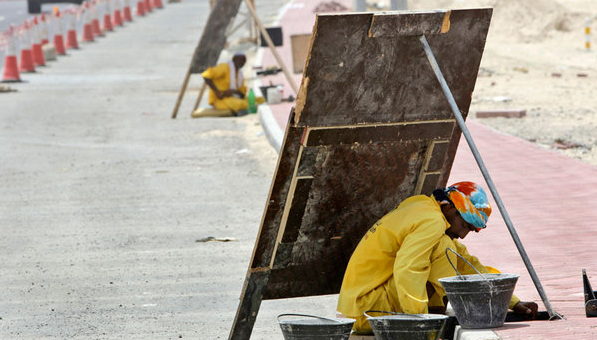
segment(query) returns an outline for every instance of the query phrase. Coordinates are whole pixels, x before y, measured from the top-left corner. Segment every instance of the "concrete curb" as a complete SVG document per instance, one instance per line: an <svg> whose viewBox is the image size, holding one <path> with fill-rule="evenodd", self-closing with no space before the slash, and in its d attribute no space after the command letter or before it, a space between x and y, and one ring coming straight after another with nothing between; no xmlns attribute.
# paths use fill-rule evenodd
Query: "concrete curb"
<svg viewBox="0 0 597 340"><path fill-rule="evenodd" d="M266 102L258 106L258 111L259 119L265 134L273 148L279 153L284 136L284 133L274 117L271 108ZM264 48L259 48L255 56L255 65L260 65L263 57ZM262 86L261 80L259 78L255 78L253 85L253 90L255 94L261 93L260 86Z"/></svg>
<svg viewBox="0 0 597 340"><path fill-rule="evenodd" d="M269 141L273 148L279 153L281 149L281 145L284 138L284 132L274 117L271 108L266 102L258 106L258 111L260 122ZM255 56L254 65L261 65L263 56L263 52L266 47L260 47ZM278 24L288 8L292 1L289 1L286 5L281 8L276 19L275 24ZM253 86L253 91L256 93L261 93L260 86L262 86L261 80L256 77Z"/></svg>
<svg viewBox="0 0 597 340"><path fill-rule="evenodd" d="M273 148L279 153L281 148L282 141L284 137L284 133L279 126L277 122L273 116L273 113L269 105L265 105L261 104L263 105L259 105L258 111L260 122L269 141Z"/></svg>

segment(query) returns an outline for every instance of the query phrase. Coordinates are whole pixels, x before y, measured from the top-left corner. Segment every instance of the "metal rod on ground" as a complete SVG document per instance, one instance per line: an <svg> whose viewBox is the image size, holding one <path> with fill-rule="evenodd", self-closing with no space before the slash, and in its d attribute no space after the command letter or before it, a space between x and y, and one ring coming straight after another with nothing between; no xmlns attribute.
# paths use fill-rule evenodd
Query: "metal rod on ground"
<svg viewBox="0 0 597 340"><path fill-rule="evenodd" d="M420 41L422 44L430 64L439 82L452 110L456 120L470 148L481 171L492 194L517 248L543 302L550 316L550 320L557 319L562 319L562 316L554 311L526 252L520 240L494 184L491 178L461 114L459 109L448 86L425 36L420 36Z"/></svg>
<svg viewBox="0 0 597 340"><path fill-rule="evenodd" d="M197 111L198 106L199 106L204 93L207 86L208 85L204 82L201 88L197 99L192 111L192 114L196 109Z"/></svg>
<svg viewBox="0 0 597 340"><path fill-rule="evenodd" d="M177 115L181 102L187 87L190 77L191 71L190 67L187 72L180 91L179 94L176 104L171 117L173 119L175 119Z"/></svg>
<svg viewBox="0 0 597 340"><path fill-rule="evenodd" d="M261 23L253 6L249 0L244 0L244 1L260 30L269 47L277 61L279 65L282 69L288 81L294 92L295 96L298 94L298 90L297 86L293 77L277 52L273 43L268 33L262 23Z"/></svg>

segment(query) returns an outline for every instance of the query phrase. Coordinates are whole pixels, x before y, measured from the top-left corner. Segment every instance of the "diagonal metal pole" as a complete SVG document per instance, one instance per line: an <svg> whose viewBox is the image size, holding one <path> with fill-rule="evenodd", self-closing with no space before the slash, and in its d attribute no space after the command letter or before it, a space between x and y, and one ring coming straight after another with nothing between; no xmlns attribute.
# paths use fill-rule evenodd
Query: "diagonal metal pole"
<svg viewBox="0 0 597 340"><path fill-rule="evenodd" d="M551 320L564 318L561 315L554 311L529 258L521 242L510 218L484 163L468 129L452 94L448 86L424 34L419 39L422 44L430 64L448 101L457 122L470 148L488 186L494 198L502 216L527 269L540 296L549 314Z"/></svg>
<svg viewBox="0 0 597 340"><path fill-rule="evenodd" d="M273 43L269 34L261 22L253 5L249 0L244 0L245 4L253 18L255 22L258 26L262 34L262 35L279 65L282 69L285 76L289 84L293 90L296 96L298 93L298 89L295 81L292 75L286 66L284 62L278 53Z"/></svg>

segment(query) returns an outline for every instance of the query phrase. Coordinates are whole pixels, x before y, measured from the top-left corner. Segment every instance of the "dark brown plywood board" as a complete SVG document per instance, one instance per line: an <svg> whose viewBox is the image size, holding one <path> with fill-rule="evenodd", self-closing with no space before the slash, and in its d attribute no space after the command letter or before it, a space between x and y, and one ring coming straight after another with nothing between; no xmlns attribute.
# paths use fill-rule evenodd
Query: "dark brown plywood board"
<svg viewBox="0 0 597 340"><path fill-rule="evenodd" d="M492 9L475 10L455 10L447 12L393 14L364 13L339 15L318 15L314 30L315 38L313 43L297 102L296 115L297 126L327 126L435 119L452 119L452 114L418 39L418 35L400 34L421 31L432 33L426 36L458 105L464 112L468 111L488 28ZM410 32L395 31L396 23L409 22ZM444 26L449 26L449 31L439 34ZM430 16L436 18L433 22L426 21ZM449 16L449 24L444 23L445 16ZM437 25L436 29L429 28L431 23Z"/></svg>
<svg viewBox="0 0 597 340"><path fill-rule="evenodd" d="M291 114L286 133L245 285L254 284L253 273L265 278L254 290L264 299L285 298L338 293L347 262L361 237L376 221L406 198L416 194L430 194L434 188L445 186L460 137L460 133L447 101L431 68L419 39L419 34L425 34L463 115L467 115L486 38L492 9L479 9L444 11L340 14L318 15L296 107ZM237 315L256 315L258 308L254 296L243 292ZM236 334L247 334L244 330L232 332L231 339L243 339Z"/></svg>
<svg viewBox="0 0 597 340"><path fill-rule="evenodd" d="M227 28L237 15L242 0L218 0L212 8L208 19L203 30L202 35L193 55L189 72L193 74L201 73L210 67L216 65L221 52L224 48L226 43L226 34Z"/></svg>

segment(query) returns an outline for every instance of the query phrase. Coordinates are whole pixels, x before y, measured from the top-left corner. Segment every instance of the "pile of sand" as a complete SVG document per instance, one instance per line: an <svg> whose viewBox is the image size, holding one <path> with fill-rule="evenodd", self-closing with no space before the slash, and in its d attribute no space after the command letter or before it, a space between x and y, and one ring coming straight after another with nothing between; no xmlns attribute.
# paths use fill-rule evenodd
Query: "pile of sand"
<svg viewBox="0 0 597 340"><path fill-rule="evenodd" d="M548 39L555 34L570 32L584 25L584 14L580 11L572 10L560 3L564 1L548 0L522 1L518 0L464 0L458 1L442 0L438 1L422 0L409 2L409 8L419 10L440 8L445 9L489 7L494 9L489 39L498 39L513 42L534 42Z"/></svg>
<svg viewBox="0 0 597 340"><path fill-rule="evenodd" d="M408 0L409 9L418 10L488 7L494 8L492 21L470 110L470 117L474 118L476 110L507 109L526 109L528 114L523 118L502 118L478 119L483 123L505 133L511 134L592 164L597 166L597 97L592 93L597 76L597 36L592 40L593 50L588 51L585 47L585 18L597 18L597 1L583 0L535 0L531 1L511 0ZM591 23L592 30L597 33L597 19ZM389 0L384 1L389 8Z"/></svg>

